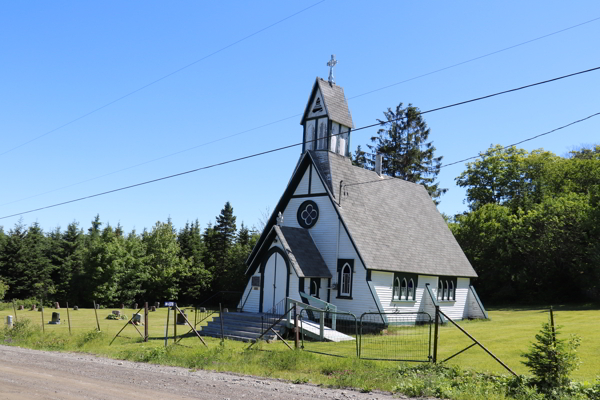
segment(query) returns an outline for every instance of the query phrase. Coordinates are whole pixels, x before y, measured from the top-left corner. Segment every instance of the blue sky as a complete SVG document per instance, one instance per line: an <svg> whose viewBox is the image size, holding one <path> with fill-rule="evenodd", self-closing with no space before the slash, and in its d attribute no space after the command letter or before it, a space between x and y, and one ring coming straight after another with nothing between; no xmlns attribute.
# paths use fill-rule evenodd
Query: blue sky
<svg viewBox="0 0 600 400"><path fill-rule="evenodd" d="M326 63L332 54L337 56L336 83L344 87L356 128L376 122L384 110L403 101L425 110L599 66L600 20L505 51L362 96L361 94L453 65L600 17L599 1L561 2L557 1L451 2L355 1L314 1L198 2L4 2L0 7L0 77L0 154L0 181L0 217L298 142L303 138L299 116L212 143L206 143L302 113L316 75L327 79ZM288 181L301 151L298 147L283 151L84 201L23 215L26 225L36 221L46 230L78 220L85 229L96 214L105 222L139 230L171 217L176 228L197 217L203 226L214 219L226 201L230 201L240 222L255 226L266 207L274 208ZM509 144L599 112L600 70L569 79L430 114L425 117L438 153L448 163L483 152L492 144ZM561 155L582 144L599 142L600 117L521 145L528 150L543 148ZM465 211L465 192L453 181L464 169L464 163L443 169L438 179L449 190L438 208L449 215ZM76 119L316 3L311 8L80 119ZM350 148L368 143L376 128L354 132ZM9 230L20 217L1 219L0 224ZM193 147L197 148L147 163L151 160ZM8 151L45 133L49 134L14 150ZM96 177L130 168L101 178Z"/></svg>

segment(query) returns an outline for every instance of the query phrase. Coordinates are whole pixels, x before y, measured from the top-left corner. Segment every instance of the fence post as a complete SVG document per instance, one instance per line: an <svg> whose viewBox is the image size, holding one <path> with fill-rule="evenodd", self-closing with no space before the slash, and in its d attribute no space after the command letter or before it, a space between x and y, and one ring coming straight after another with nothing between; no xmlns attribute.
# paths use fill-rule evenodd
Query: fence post
<svg viewBox="0 0 600 400"><path fill-rule="evenodd" d="M95 314L96 319L97 323L97 329L99 333L101 331L98 318L97 311L97 306L95 301L94 299L93 303Z"/></svg>
<svg viewBox="0 0 600 400"><path fill-rule="evenodd" d="M221 335L221 344L223 347L224 343L224 330L223 317L223 313L221 303L219 303L220 317Z"/></svg>
<svg viewBox="0 0 600 400"><path fill-rule="evenodd" d="M148 342L149 336L149 330L148 323L149 317L148 302L145 302L144 307L145 311L144 320L144 327L145 325L144 332L144 342Z"/></svg>
<svg viewBox="0 0 600 400"><path fill-rule="evenodd" d="M42 325L42 329L43 333L45 333L44 316L44 310L43 301L41 304L41 313Z"/></svg>
<svg viewBox="0 0 600 400"><path fill-rule="evenodd" d="M550 317L552 334L553 344L555 348L556 346L556 336L554 320L553 312L553 308L554 307L550 306Z"/></svg>
<svg viewBox="0 0 600 400"><path fill-rule="evenodd" d="M295 340L295 348L298 349L299 347L299 337L298 312L298 308L299 308L297 304L294 304L294 320Z"/></svg>
<svg viewBox="0 0 600 400"><path fill-rule="evenodd" d="M18 322L17 311L15 303L15 302L14 298L12 302L13 304L13 306L15 318L15 322Z"/></svg>
<svg viewBox="0 0 600 400"><path fill-rule="evenodd" d="M67 314L68 320L69 332L70 336L72 334L71 329L70 319L69 308L68 302L66 302Z"/></svg>
<svg viewBox="0 0 600 400"><path fill-rule="evenodd" d="M320 340L323 341L324 339L324 313L322 310L320 313Z"/></svg>
<svg viewBox="0 0 600 400"><path fill-rule="evenodd" d="M435 309L435 320L434 337L433 361L433 363L437 363L438 342L439 319L440 317L439 308L436 304Z"/></svg>
<svg viewBox="0 0 600 400"><path fill-rule="evenodd" d="M173 311L174 317L173 321L174 325L174 343L176 343L177 337L177 315L176 311L177 307L176 302L175 305L173 307Z"/></svg>
<svg viewBox="0 0 600 400"><path fill-rule="evenodd" d="M165 338L165 347L167 347L168 343L168 335L169 321L170 311L170 307L166 307L167 309L167 319L166 323Z"/></svg>

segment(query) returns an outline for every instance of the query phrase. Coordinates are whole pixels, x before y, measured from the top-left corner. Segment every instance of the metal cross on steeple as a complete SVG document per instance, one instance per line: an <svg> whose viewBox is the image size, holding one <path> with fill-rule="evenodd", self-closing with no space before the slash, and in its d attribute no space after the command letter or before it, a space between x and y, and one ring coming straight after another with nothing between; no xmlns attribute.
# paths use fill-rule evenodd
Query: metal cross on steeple
<svg viewBox="0 0 600 400"><path fill-rule="evenodd" d="M335 81L333 73L333 69L334 67L338 62L339 61L335 60L335 55L333 55L332 54L331 59L327 64L330 68L329 74L328 81L330 84L335 84Z"/></svg>

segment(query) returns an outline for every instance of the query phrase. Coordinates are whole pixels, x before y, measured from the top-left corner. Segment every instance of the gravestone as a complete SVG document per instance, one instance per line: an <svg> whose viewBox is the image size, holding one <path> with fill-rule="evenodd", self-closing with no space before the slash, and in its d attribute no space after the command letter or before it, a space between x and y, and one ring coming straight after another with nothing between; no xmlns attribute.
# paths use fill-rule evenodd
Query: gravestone
<svg viewBox="0 0 600 400"><path fill-rule="evenodd" d="M177 322L175 322L179 325L185 325L186 323L185 319L186 318L187 318L187 314L184 313L183 315L180 313L178 313L176 318ZM185 318L184 317L185 316Z"/></svg>
<svg viewBox="0 0 600 400"><path fill-rule="evenodd" d="M121 304L121 309L124 309L125 307L125 305L123 304Z"/></svg>
<svg viewBox="0 0 600 400"><path fill-rule="evenodd" d="M151 309L152 312L156 311L156 306L152 306Z"/></svg>
<svg viewBox="0 0 600 400"><path fill-rule="evenodd" d="M161 307L160 306L160 302L155 302L155 303L154 307L157 308Z"/></svg>
<svg viewBox="0 0 600 400"><path fill-rule="evenodd" d="M52 320L48 323L51 324L60 324L60 313L56 312L53 312L52 315Z"/></svg>
<svg viewBox="0 0 600 400"><path fill-rule="evenodd" d="M142 315L138 313L133 314L132 323L137 324L137 325L141 324L142 319Z"/></svg>
<svg viewBox="0 0 600 400"><path fill-rule="evenodd" d="M121 315L121 314L120 310L114 310L113 309L112 314L117 316L118 317L122 316Z"/></svg>
<svg viewBox="0 0 600 400"><path fill-rule="evenodd" d="M7 318L6 323L8 328L12 328L13 326L13 317L12 315L8 315Z"/></svg>
<svg viewBox="0 0 600 400"><path fill-rule="evenodd" d="M223 311L223 313L227 313L228 312L228 308L224 308Z"/></svg>
<svg viewBox="0 0 600 400"><path fill-rule="evenodd" d="M78 309L78 306L74 306L73 309L74 311L78 311L79 307Z"/></svg>
<svg viewBox="0 0 600 400"><path fill-rule="evenodd" d="M60 309L60 307L59 302L55 302L55 309Z"/></svg>
<svg viewBox="0 0 600 400"><path fill-rule="evenodd" d="M19 305L18 310L24 310L24 305Z"/></svg>
<svg viewBox="0 0 600 400"><path fill-rule="evenodd" d="M138 303L134 303L133 308L133 309L137 310L138 308Z"/></svg>
<svg viewBox="0 0 600 400"><path fill-rule="evenodd" d="M100 304L96 304L96 309L100 309Z"/></svg>
<svg viewBox="0 0 600 400"><path fill-rule="evenodd" d="M197 310L202 313L206 312L206 308L205 307L201 307Z"/></svg>
<svg viewBox="0 0 600 400"><path fill-rule="evenodd" d="M37 310L37 306L35 304L31 306L31 311L36 311Z"/></svg>

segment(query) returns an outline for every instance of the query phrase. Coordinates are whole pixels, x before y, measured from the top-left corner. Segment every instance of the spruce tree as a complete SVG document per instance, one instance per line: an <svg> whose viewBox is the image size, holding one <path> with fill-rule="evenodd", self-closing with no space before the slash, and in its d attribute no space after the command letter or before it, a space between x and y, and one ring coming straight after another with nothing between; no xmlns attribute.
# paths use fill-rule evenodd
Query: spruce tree
<svg viewBox="0 0 600 400"><path fill-rule="evenodd" d="M418 108L410 104L405 109L401 102L394 111L390 107L384 114L385 120L378 120L382 127L378 131L376 136L371 137L372 145L368 145L371 152L368 158L368 167L373 168L375 164L376 154L383 154L382 170L384 174L419 184L425 187L436 204L440 204L438 198L448 190L439 187L439 183L435 181L440 171L442 157L435 157L435 148L432 141L428 141L430 131Z"/></svg>

